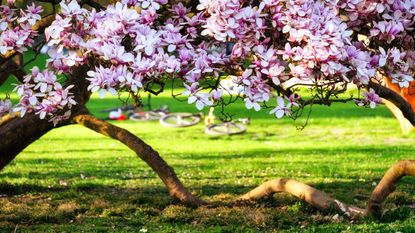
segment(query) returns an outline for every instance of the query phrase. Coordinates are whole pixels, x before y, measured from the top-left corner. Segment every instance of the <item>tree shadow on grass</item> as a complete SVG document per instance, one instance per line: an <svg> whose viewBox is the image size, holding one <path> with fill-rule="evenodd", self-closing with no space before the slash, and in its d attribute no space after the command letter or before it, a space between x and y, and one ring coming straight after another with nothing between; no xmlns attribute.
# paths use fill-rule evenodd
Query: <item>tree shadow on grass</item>
<svg viewBox="0 0 415 233"><path fill-rule="evenodd" d="M129 196L128 200L137 198L145 198L145 200L150 200L154 198L158 200L163 197L168 200L168 190L163 186L158 186L150 185L140 188L129 188L93 183L77 183L72 185L47 187L42 185L34 184L21 184L2 181L0 184L0 195L4 198L34 193L41 194L53 194L58 195L67 192L80 192L108 196L108 201L119 198L113 195L116 193L120 195ZM363 202L367 201L374 187L370 182L346 181L335 181L331 182L312 182L308 184L329 194L334 197L351 204L355 202ZM199 185L196 187L188 187L197 195L205 197L210 197L227 195L232 198L227 201L232 201L235 197L246 193L256 187L256 185L217 184L213 185ZM411 196L415 194L414 186L415 182L414 177L406 177L401 180L397 186L396 195L391 195L390 201L396 204L409 204L415 201ZM291 201L298 202L297 198L289 196ZM277 194L275 200L278 204L278 196L281 194ZM147 203L144 201L137 200L137 203ZM285 201L279 204L284 205ZM172 204L167 202L164 204Z"/></svg>
<svg viewBox="0 0 415 233"><path fill-rule="evenodd" d="M73 221L83 230L93 226L100 228L106 231L115 225L120 229L135 228L139 226L145 226L149 227L163 225L172 228L179 226L186 229L198 229L203 232L214 226L221 226L223 230L228 227L246 229L251 227L260 231L268 231L272 229L299 229L297 224L307 222L318 228L331 224L348 226L349 222L345 219L341 221L332 219L333 213L322 213L313 207L288 194L277 194L273 197L254 202L239 203L238 205L228 205L234 198L251 190L254 185L232 185L228 184L202 185L198 187L188 187L194 192L203 198L215 203L224 201L226 205L195 208L185 207L171 200L168 196L167 190L162 186L146 186L142 188L123 188L111 185L97 184L85 184L72 186L48 188L40 185L0 182L0 204L0 229L7 229L16 223L29 228L33 226L45 224L56 224L64 226ZM328 183L314 183L309 185L320 188L330 195L343 201L363 207L373 187L369 184L361 184L357 182L336 181ZM374 221L382 224L396 221L402 223L415 217L415 213L406 206L413 204L413 181L405 180L404 184L398 186L397 192L387 200L387 207L396 208L388 212L381 221ZM373 219L360 221L357 225L371 223ZM68 230L65 228L58 231Z"/></svg>

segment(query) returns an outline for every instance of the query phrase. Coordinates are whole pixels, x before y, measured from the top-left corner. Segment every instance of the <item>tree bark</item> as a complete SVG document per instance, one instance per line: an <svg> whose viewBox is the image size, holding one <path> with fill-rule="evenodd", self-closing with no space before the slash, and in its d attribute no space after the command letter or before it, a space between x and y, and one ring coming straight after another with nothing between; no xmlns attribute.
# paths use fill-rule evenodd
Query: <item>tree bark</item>
<svg viewBox="0 0 415 233"><path fill-rule="evenodd" d="M17 64L13 59L11 59L2 65L0 65L0 86L7 80L10 75L14 75L21 83L22 81L24 76L26 75L22 67Z"/></svg>
<svg viewBox="0 0 415 233"><path fill-rule="evenodd" d="M11 113L7 114L1 117L0 122L0 127L1 127L11 121L20 116L20 114L18 113Z"/></svg>
<svg viewBox="0 0 415 233"><path fill-rule="evenodd" d="M38 115L29 114L21 118L16 118L10 119L7 123L0 125L0 170L2 169L9 163L24 149L33 142L54 128L53 124L45 120L41 120Z"/></svg>
<svg viewBox="0 0 415 233"><path fill-rule="evenodd" d="M105 121L98 119L91 115L87 114L81 114L73 117L73 121L78 124L82 125L99 133L117 140L128 146L132 150L156 172L166 186L171 196L177 199L183 203L192 206L199 206L205 203L204 202L190 193L177 177L174 171L160 156L154 149L130 132L126 130L113 125Z"/></svg>
<svg viewBox="0 0 415 233"><path fill-rule="evenodd" d="M396 92L378 83L373 82L369 82L368 87L373 89L380 97L385 99L393 103L396 107L400 109L405 118L413 125L415 126L415 114L413 110L411 105L405 100L405 98L400 95Z"/></svg>
<svg viewBox="0 0 415 233"><path fill-rule="evenodd" d="M9 163L24 149L29 145L54 128L57 128L71 123L69 120L63 121L55 126L47 120L43 120L39 118L39 115L31 114L27 114L21 118L16 116L16 114L9 114L0 119L0 170L4 168ZM84 105L89 99L90 94L87 90L86 79L85 79L88 69L88 65L83 65L74 68L69 76L67 85L74 84L75 86L72 90L74 93L77 104L71 108L72 115L85 113L86 110ZM51 23L54 17L50 16L43 19L36 27L41 29ZM15 66L19 66L11 59L5 63L5 65L10 64ZM0 75L7 73L8 69L4 72L0 72ZM67 109L61 111L65 112Z"/></svg>

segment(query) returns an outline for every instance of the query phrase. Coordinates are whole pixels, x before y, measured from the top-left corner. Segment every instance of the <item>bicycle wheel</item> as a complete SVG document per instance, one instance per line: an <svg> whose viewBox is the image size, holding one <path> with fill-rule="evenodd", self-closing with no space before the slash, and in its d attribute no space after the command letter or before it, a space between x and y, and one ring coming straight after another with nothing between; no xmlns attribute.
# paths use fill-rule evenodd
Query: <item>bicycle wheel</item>
<svg viewBox="0 0 415 233"><path fill-rule="evenodd" d="M160 120L160 124L164 126L171 127L187 127L195 125L199 123L201 119L198 115L196 115L189 113L172 113L161 117Z"/></svg>
<svg viewBox="0 0 415 233"><path fill-rule="evenodd" d="M223 122L225 123L221 123L207 126L205 130L205 133L211 135L217 136L224 135L232 135L241 134L246 132L246 127L242 125L233 123L231 122Z"/></svg>
<svg viewBox="0 0 415 233"><path fill-rule="evenodd" d="M139 121L146 121L159 120L161 116L162 115L156 112L148 111L150 112L145 112L135 113L131 114L129 118L130 120Z"/></svg>

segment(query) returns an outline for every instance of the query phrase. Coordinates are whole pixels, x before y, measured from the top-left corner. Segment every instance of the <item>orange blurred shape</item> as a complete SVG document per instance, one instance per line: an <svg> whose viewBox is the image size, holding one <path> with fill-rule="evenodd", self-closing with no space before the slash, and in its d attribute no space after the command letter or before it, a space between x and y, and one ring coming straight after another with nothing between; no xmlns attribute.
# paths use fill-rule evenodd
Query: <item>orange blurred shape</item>
<svg viewBox="0 0 415 233"><path fill-rule="evenodd" d="M411 105L413 110L415 110L415 81L410 82L408 88L400 88L398 84L392 83L390 78L384 78L387 87L393 90L398 93L407 100L407 102Z"/></svg>

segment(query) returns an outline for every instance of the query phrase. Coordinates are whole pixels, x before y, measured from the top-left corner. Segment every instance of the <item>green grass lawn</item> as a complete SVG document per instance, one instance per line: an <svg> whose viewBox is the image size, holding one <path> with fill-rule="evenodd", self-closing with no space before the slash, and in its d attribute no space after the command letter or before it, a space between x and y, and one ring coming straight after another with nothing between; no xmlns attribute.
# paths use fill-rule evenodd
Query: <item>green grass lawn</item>
<svg viewBox="0 0 415 233"><path fill-rule="evenodd" d="M323 213L287 194L277 194L272 198L254 203L232 206L189 208L172 201L162 183L150 168L122 144L79 126L74 125L53 130L23 151L15 160L0 173L0 232L65 232L299 232L415 232L415 211L408 206L415 204L414 178L404 178L386 204L386 209L391 209L382 220L366 219L351 223L346 218L336 218L334 214ZM266 112L247 111L242 104L236 104L228 109L238 117L250 117L252 121L246 134L229 137L213 137L205 135L203 123L193 127L177 129L160 126L158 122L112 122L117 125L128 129L158 150L164 159L173 167L184 184L198 196L209 201L222 201L228 204L236 197L267 180L280 177L291 177L305 182L325 191L343 201L363 207L374 186L389 166L402 159L414 159L414 134L407 137L401 136L398 123L383 105L375 109L359 108L352 104L336 104L331 107L314 107L306 129L300 131L295 128L305 123L305 117L293 121L289 119L276 120ZM152 99L153 106L169 105L171 111L196 112L195 106L171 99L167 94ZM88 107L99 117L106 117L99 110L122 104L115 98L98 99L94 97Z"/></svg>

